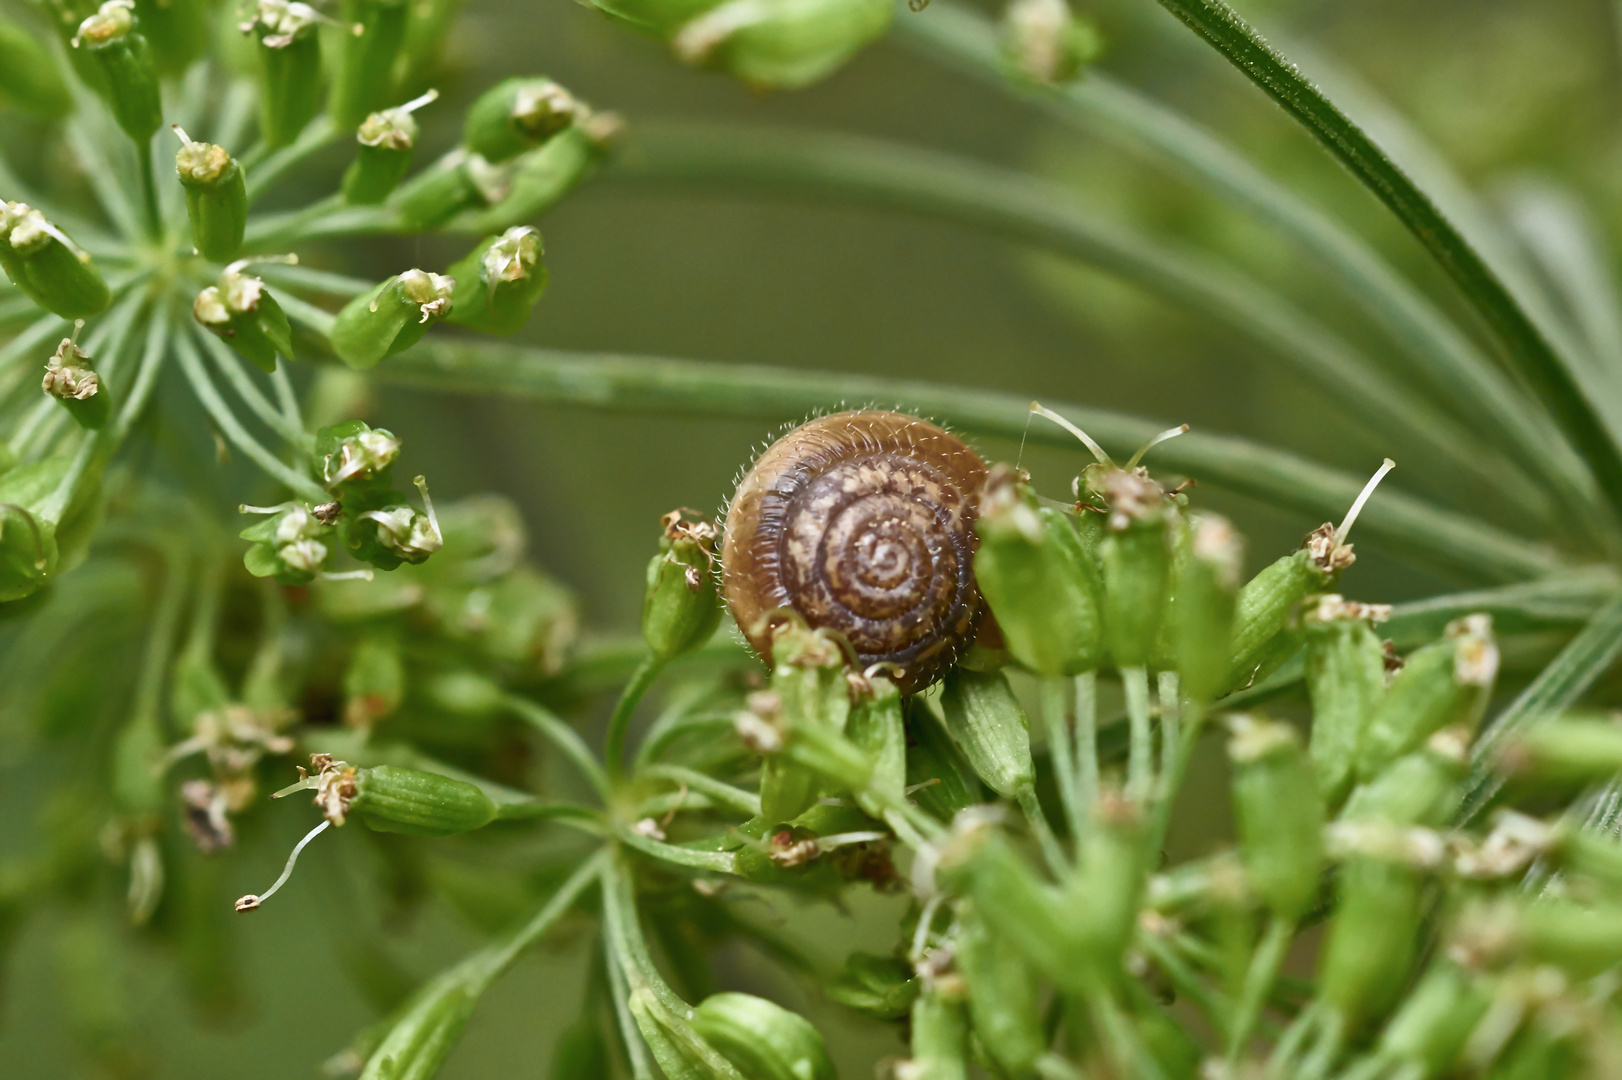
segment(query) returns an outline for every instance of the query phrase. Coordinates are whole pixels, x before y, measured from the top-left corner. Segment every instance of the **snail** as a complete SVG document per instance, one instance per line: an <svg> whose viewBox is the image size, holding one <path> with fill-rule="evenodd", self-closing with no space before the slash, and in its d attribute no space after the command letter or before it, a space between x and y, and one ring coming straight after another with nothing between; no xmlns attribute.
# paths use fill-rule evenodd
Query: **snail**
<svg viewBox="0 0 1622 1080"><path fill-rule="evenodd" d="M769 659L774 622L792 610L810 627L835 631L848 641L863 669L886 662L903 693L922 689L940 677L972 643L983 606L973 577L974 523L987 468L981 457L955 436L926 421L899 412L867 410L826 415L795 428L769 447L741 480L726 515L722 557L724 598L754 652Z"/></svg>

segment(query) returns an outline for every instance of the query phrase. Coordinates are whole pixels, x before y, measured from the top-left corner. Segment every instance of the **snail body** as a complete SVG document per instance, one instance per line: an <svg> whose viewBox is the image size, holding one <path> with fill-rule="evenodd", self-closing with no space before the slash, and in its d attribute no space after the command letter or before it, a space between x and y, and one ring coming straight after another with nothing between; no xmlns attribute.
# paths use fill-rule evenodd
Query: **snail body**
<svg viewBox="0 0 1622 1080"><path fill-rule="evenodd" d="M773 617L793 610L811 627L836 631L850 643L862 667L892 663L896 683L905 693L923 688L939 678L973 641L982 606L973 575L974 523L987 468L979 456L957 437L926 421L894 411L862 410L820 417L792 430L765 451L741 481L727 512L722 554L724 597L741 631L759 656L770 658Z"/></svg>

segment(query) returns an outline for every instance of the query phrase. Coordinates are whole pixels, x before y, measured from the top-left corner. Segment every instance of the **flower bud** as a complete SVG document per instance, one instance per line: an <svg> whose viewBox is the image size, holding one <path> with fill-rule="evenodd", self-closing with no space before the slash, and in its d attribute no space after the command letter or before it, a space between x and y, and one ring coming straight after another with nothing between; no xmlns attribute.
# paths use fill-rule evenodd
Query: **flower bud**
<svg viewBox="0 0 1622 1080"><path fill-rule="evenodd" d="M387 718L398 709L404 696L406 678L403 652L399 635L387 630L377 629L362 633L350 656L343 678L344 703L343 718L348 726L369 732L378 721Z"/></svg>
<svg viewBox="0 0 1622 1080"><path fill-rule="evenodd" d="M311 463L321 482L328 490L340 495L363 491L377 493L375 497L382 500L391 490L392 467L399 455L401 441L386 429L374 429L362 421L350 421L318 429L311 453Z"/></svg>
<svg viewBox="0 0 1622 1080"><path fill-rule="evenodd" d="M514 160L506 188L488 208L472 212L465 223L474 232L495 232L533 221L587 177L606 152L622 125L618 116L611 113L597 113Z"/></svg>
<svg viewBox="0 0 1622 1080"><path fill-rule="evenodd" d="M656 656L668 660L700 646L712 636L720 621L721 603L716 587L716 527L709 521L686 522L683 509L664 515L660 553L651 559L647 568L641 633Z"/></svg>
<svg viewBox="0 0 1622 1080"><path fill-rule="evenodd" d="M37 211L24 204L0 202L0 264L12 282L42 307L66 319L90 318L106 309L111 300L110 290L88 255Z"/></svg>
<svg viewBox="0 0 1622 1080"><path fill-rule="evenodd" d="M956 960L967 987L969 1013L974 1031L985 1051L1005 1076L1015 1077L1034 1076L1036 1061L1046 1050L1036 976L1028 964L970 904L960 905L955 946Z"/></svg>
<svg viewBox="0 0 1622 1080"><path fill-rule="evenodd" d="M218 145L192 141L180 127L174 126L183 144L176 158L176 170L185 193L194 246L199 254L212 261L225 262L235 257L241 245L246 225L247 203L244 172L237 160Z"/></svg>
<svg viewBox="0 0 1622 1080"><path fill-rule="evenodd" d="M460 148L442 157L399 186L388 201L398 214L406 230L418 231L441 225L466 208L482 205L485 201L473 176L473 157Z"/></svg>
<svg viewBox="0 0 1622 1080"><path fill-rule="evenodd" d="M1422 925L1423 883L1414 870L1400 862L1364 856L1351 859L1342 867L1337 884L1337 903L1319 965L1319 993L1322 1000L1341 1015L1351 1028L1391 1007L1407 980L1416 952L1418 934Z"/></svg>
<svg viewBox="0 0 1622 1080"><path fill-rule="evenodd" d="M382 203L399 184L409 169L419 128L411 113L438 98L438 91L430 90L419 98L398 107L371 113L357 130L357 157L343 176L342 189L346 202L357 205L374 205Z"/></svg>
<svg viewBox="0 0 1622 1080"><path fill-rule="evenodd" d="M204 54L209 44L210 12L205 0L134 0L136 14L142 34L148 39L154 56L156 71L161 77L176 78L184 74L189 66Z"/></svg>
<svg viewBox="0 0 1622 1080"><path fill-rule="evenodd" d="M1565 786L1605 782L1622 771L1622 724L1610 718L1556 717L1542 718L1538 723L1526 725L1506 742L1498 757L1496 769L1512 777L1526 776L1532 779Z"/></svg>
<svg viewBox="0 0 1622 1080"><path fill-rule="evenodd" d="M73 110L72 97L56 59L35 34L7 19L0 19L0 95L19 106L46 119L61 118Z"/></svg>
<svg viewBox="0 0 1622 1080"><path fill-rule="evenodd" d="M894 957L852 952L847 958L844 969L829 982L825 990L831 999L871 1019L884 1021L900 1019L908 1014L919 993L920 984L911 965Z"/></svg>
<svg viewBox="0 0 1622 1080"><path fill-rule="evenodd" d="M421 339L429 323L443 318L451 310L455 281L450 277L414 269L389 279L349 302L340 312L329 336L335 352L349 367L368 370L387 357L407 349Z"/></svg>
<svg viewBox="0 0 1622 1080"><path fill-rule="evenodd" d="M341 20L352 28L340 37L336 67L328 98L327 113L338 130L350 130L359 126L369 114L385 105L394 87L394 66L403 42L410 6L405 0L345 0L341 6Z"/></svg>
<svg viewBox="0 0 1622 1080"><path fill-rule="evenodd" d="M1085 833L1077 858L1077 867L1065 890L1068 911L1087 911L1087 918L1072 929L1070 985L1096 990L1113 986L1120 976L1124 955L1136 927L1147 874L1143 822L1135 805L1108 793L1095 804L1093 826Z"/></svg>
<svg viewBox="0 0 1622 1080"><path fill-rule="evenodd" d="M793 89L815 82L846 62L857 50L884 34L895 12L888 0L800 0L792 5L761 0L727 0L680 26L671 41L677 57L687 63L723 70L749 85L765 88Z"/></svg>
<svg viewBox="0 0 1622 1080"><path fill-rule="evenodd" d="M81 22L73 47L87 49L107 80L106 101L117 123L144 153L147 142L162 128L162 105L155 60L148 39L138 31L132 0L106 0L96 12Z"/></svg>
<svg viewBox="0 0 1622 1080"><path fill-rule="evenodd" d="M1446 728L1432 736L1424 747L1407 755L1385 768L1377 777L1355 789L1340 815L1341 820L1351 822L1377 822L1399 826L1440 827L1452 819L1462 797L1461 784L1466 774L1469 758L1469 732L1462 727Z"/></svg>
<svg viewBox="0 0 1622 1080"><path fill-rule="evenodd" d="M1492 637L1490 616L1472 615L1448 624L1443 641L1423 647L1410 655L1370 717L1358 750L1358 775L1367 780L1388 763L1423 743L1429 735L1453 723L1463 723L1473 730L1489 698L1498 667L1498 650Z"/></svg>
<svg viewBox="0 0 1622 1080"><path fill-rule="evenodd" d="M1243 556L1241 539L1225 519L1212 515L1200 515L1189 522L1184 550L1175 562L1173 588L1176 601L1170 613L1171 648L1179 676L1179 688L1190 700L1208 702L1227 689L1231 661L1236 599Z"/></svg>
<svg viewBox="0 0 1622 1080"><path fill-rule="evenodd" d="M193 313L199 323L268 374L275 370L278 354L291 360L293 356L291 327L285 314L261 279L244 275L241 271L248 264L246 259L227 265L216 284L201 291L194 302Z"/></svg>
<svg viewBox="0 0 1622 1080"><path fill-rule="evenodd" d="M451 314L448 318L451 323L508 337L521 329L546 288L548 271L540 261L542 250L540 232L532 227L519 226L486 240L450 268L449 274L457 283Z"/></svg>
<svg viewBox="0 0 1622 1080"><path fill-rule="evenodd" d="M11 502L0 502L0 602L18 600L31 594L42 586L56 570L59 555L55 523L42 519L23 507Z"/></svg>
<svg viewBox="0 0 1622 1080"><path fill-rule="evenodd" d="M1109 464L1089 465L1083 475L1086 494L1101 503L1106 515L1107 531L1099 551L1103 579L1105 643L1117 667L1146 667L1153 657L1169 598L1170 542L1174 510L1163 487L1141 467L1120 468Z"/></svg>
<svg viewBox="0 0 1622 1080"><path fill-rule="evenodd" d="M338 531L345 547L358 559L386 571L395 569L403 563L420 564L442 548L443 541L424 478L418 475L413 481L423 495L425 510L420 512L399 502L398 494L390 490L385 492L374 488L358 489L344 500L344 515Z"/></svg>
<svg viewBox="0 0 1622 1080"><path fill-rule="evenodd" d="M251 575L258 577L271 577L283 585L303 586L330 569L335 549L332 526L316 511L295 502L268 509L269 517L239 532L240 538L251 541L252 545L244 555L244 563ZM253 512L259 508L243 507L244 512Z"/></svg>
<svg viewBox="0 0 1622 1080"><path fill-rule="evenodd" d="M1241 588L1236 602L1231 673L1228 685L1229 690L1250 686L1264 679L1301 646L1300 634L1289 627L1291 617L1302 600L1326 586L1331 574L1303 547L1265 567ZM1325 525L1312 535L1317 536L1331 526Z"/></svg>
<svg viewBox="0 0 1622 1080"><path fill-rule="evenodd" d="M1385 690L1385 658L1382 644L1372 625L1389 617L1389 606L1353 603L1336 594L1326 594L1310 602L1302 617L1306 640L1305 673L1313 710L1310 751L1327 804L1338 805L1352 782L1358 747L1366 727Z"/></svg>
<svg viewBox="0 0 1622 1080"><path fill-rule="evenodd" d="M300 768L301 780L277 793L277 797L303 789L315 789L315 801L330 824L341 827L352 813L375 831L421 836L448 836L484 827L497 817L496 804L476 785L434 773L388 765L359 769L320 753L310 758L317 775L312 776Z"/></svg>
<svg viewBox="0 0 1622 1080"><path fill-rule="evenodd" d="M1315 901L1324 853L1322 836L1324 812L1313 772L1292 727L1239 714L1230 720L1233 733L1228 749L1234 770L1232 793L1242 857L1256 894L1277 917L1294 923Z"/></svg>
<svg viewBox="0 0 1622 1080"><path fill-rule="evenodd" d="M820 1032L806 1019L767 1000L747 994L728 992L711 995L692 1010L691 1022L695 1031L752 1080L833 1080L836 1074Z"/></svg>
<svg viewBox="0 0 1622 1080"><path fill-rule="evenodd" d="M1103 49L1097 30L1090 22L1077 19L1065 0L1013 0L1006 10L1002 25L1002 50L1007 63L1024 78L1043 84L1065 83L1075 78L1083 65L1097 59Z"/></svg>
<svg viewBox="0 0 1622 1080"><path fill-rule="evenodd" d="M1098 570L1083 548L1071 515L1039 506L1024 476L1001 464L988 477L975 527L980 541L974 565L977 582L996 619L1009 652L1015 660L1041 675L1078 674L1096 667L1101 653L1102 619Z"/></svg>
<svg viewBox="0 0 1622 1080"><path fill-rule="evenodd" d="M267 145L276 149L292 143L321 107L321 58L317 26L323 17L312 7L297 0L258 0L252 17L239 25L242 33L256 35L260 77L261 131Z"/></svg>
<svg viewBox="0 0 1622 1080"><path fill-rule="evenodd" d="M1492 1001L1463 969L1447 960L1435 960L1382 1032L1379 1047L1385 1057L1423 1070L1417 1075L1434 1076L1447 1074L1453 1066L1471 1033L1487 1012Z"/></svg>
<svg viewBox="0 0 1622 1080"><path fill-rule="evenodd" d="M963 1005L938 987L925 990L914 1003L911 1013L911 1059L897 1068L896 1075L912 1080L968 1080L968 1029Z"/></svg>
<svg viewBox="0 0 1622 1080"><path fill-rule="evenodd" d="M849 713L846 732L852 744L873 762L869 784L853 792L856 801L863 811L876 818L882 818L886 812L904 806L907 783L907 760L902 698L894 683L881 674L868 677Z"/></svg>
<svg viewBox="0 0 1622 1080"><path fill-rule="evenodd" d="M573 124L586 110L565 88L549 78L509 78L483 93L469 110L464 127L463 143L471 151L492 162L505 161L546 142Z"/></svg>
<svg viewBox="0 0 1622 1080"><path fill-rule="evenodd" d="M81 427L91 430L102 428L110 412L110 395L102 386L90 359L71 338L64 338L47 364L43 384L44 392L58 400Z"/></svg>
<svg viewBox="0 0 1622 1080"><path fill-rule="evenodd" d="M946 675L942 704L948 731L980 778L1001 796L1015 798L1034 790L1035 772L1029 744L1029 721L1002 672L981 673L955 668Z"/></svg>

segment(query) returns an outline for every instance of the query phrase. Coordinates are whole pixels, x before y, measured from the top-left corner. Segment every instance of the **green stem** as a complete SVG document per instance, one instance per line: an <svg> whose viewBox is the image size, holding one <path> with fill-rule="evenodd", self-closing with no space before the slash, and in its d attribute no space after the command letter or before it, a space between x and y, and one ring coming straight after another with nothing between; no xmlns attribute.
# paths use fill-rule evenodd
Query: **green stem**
<svg viewBox="0 0 1622 1080"><path fill-rule="evenodd" d="M1156 697L1160 722L1162 790L1159 795L1160 801L1169 801L1173 794L1169 787L1181 752L1181 726L1179 682L1176 672L1164 671L1157 673L1156 686Z"/></svg>
<svg viewBox="0 0 1622 1080"><path fill-rule="evenodd" d="M1082 809L1083 825L1085 830L1086 820L1098 798L1100 783L1097 720L1097 673L1091 670L1075 677L1076 717L1075 745L1076 755L1076 788L1078 801Z"/></svg>
<svg viewBox="0 0 1622 1080"><path fill-rule="evenodd" d="M647 1048L641 1037L628 1006L629 988L624 969L627 962L617 945L613 934L606 929L610 917L605 909L604 929L605 967L608 975L616 1020L630 1065L633 1080L655 1080L653 1065ZM609 905L605 892L605 908Z"/></svg>
<svg viewBox="0 0 1622 1080"><path fill-rule="evenodd" d="M1042 680L1042 710L1045 722L1051 763L1073 846L1079 844L1085 825L1087 806L1077 798L1077 768L1069 724L1069 709L1072 689L1070 678L1065 676L1050 676Z"/></svg>
<svg viewBox="0 0 1622 1080"><path fill-rule="evenodd" d="M730 874L735 872L736 857L732 852L706 851L669 844L644 835L628 825L616 824L614 828L615 837L622 844L652 858L687 868Z"/></svg>
<svg viewBox="0 0 1622 1080"><path fill-rule="evenodd" d="M1180 725L1178 730L1163 729L1163 774L1157 791L1155 805L1151 819L1149 836L1151 852L1159 852L1163 847L1178 794L1196 745L1204 715L1202 703L1190 701L1188 707L1185 724Z"/></svg>
<svg viewBox="0 0 1622 1080"><path fill-rule="evenodd" d="M1135 939L1139 947L1164 974L1174 990L1198 1009L1208 1024L1218 1032L1229 1030L1233 1003L1220 993L1211 989L1200 976L1168 943L1153 932L1141 930Z"/></svg>
<svg viewBox="0 0 1622 1080"><path fill-rule="evenodd" d="M636 707L663 669L666 661L650 652L636 668L616 704L610 719L605 741L604 759L610 784L616 789L624 782L624 748L630 722Z"/></svg>
<svg viewBox="0 0 1622 1080"><path fill-rule="evenodd" d="M1284 108L1396 215L1458 286L1469 303L1500 339L1518 374L1527 381L1591 467L1613 508L1622 506L1622 454L1573 378L1544 336L1490 268L1421 190L1289 61L1278 53L1223 0L1158 0Z"/></svg>
<svg viewBox="0 0 1622 1080"><path fill-rule="evenodd" d="M1294 922L1274 916L1270 921L1262 939L1253 953L1250 966L1233 1013L1231 1026L1226 1032L1226 1053L1227 1075L1238 1075L1238 1064L1244 1053L1264 1004L1267 999L1294 933Z"/></svg>
<svg viewBox="0 0 1622 1080"><path fill-rule="evenodd" d="M750 817L758 817L761 813L761 804L758 794L738 788L693 769L669 764L651 764L642 769L640 775L653 779L660 779L681 785L708 796L723 805L728 806Z"/></svg>
<svg viewBox="0 0 1622 1080"><path fill-rule="evenodd" d="M1028 788L1017 793L1017 801L1036 839L1051 872L1062 881L1069 871L1069 864L1051 829L1034 788Z"/></svg>
<svg viewBox="0 0 1622 1080"><path fill-rule="evenodd" d="M575 731L549 710L535 702L514 693L503 698L506 707L526 721L563 753L580 771L606 804L609 799L611 790L605 774L585 743Z"/></svg>
<svg viewBox="0 0 1622 1080"><path fill-rule="evenodd" d="M1297 366L1302 375L1322 385L1340 405L1381 431L1396 434L1426 460L1444 462L1532 515L1547 513L1548 499L1521 470L1476 438L1470 428L1443 415L1314 318L1222 261L1163 243L1099 215L1087 201L1060 185L948 155L851 136L713 128L640 131L635 152L625 154L606 175L633 180L702 184L705 192L727 183L764 191L837 197L989 230L1116 273L1180 306L1196 307L1262 344L1275 359Z"/></svg>
<svg viewBox="0 0 1622 1080"><path fill-rule="evenodd" d="M1147 669L1141 667L1121 668L1120 675L1127 708L1130 734L1127 779L1125 794L1128 800L1143 806L1148 800L1154 787L1153 762L1153 735L1151 726Z"/></svg>
<svg viewBox="0 0 1622 1080"><path fill-rule="evenodd" d="M287 370L288 365L278 363L270 377L282 418L289 429L300 434L301 438L308 438L297 394Z"/></svg>
<svg viewBox="0 0 1622 1080"><path fill-rule="evenodd" d="M311 503L325 503L329 497L325 490L278 458L258 442L241 424L220 395L210 378L190 334L181 333L174 336L173 342L175 355L194 393L226 438L260 468L267 476L290 489L297 497Z"/></svg>
<svg viewBox="0 0 1622 1080"><path fill-rule="evenodd" d="M446 392L483 393L602 409L787 420L856 399L892 402L978 435L1075 450L1074 438L1054 425L1030 425L1029 397L922 382L600 353L570 353L497 344L434 339L391 359L375 372L379 379ZM1385 484L1365 508L1357 527L1362 543L1381 544L1475 580L1514 581L1543 576L1561 565L1544 545L1509 535L1475 519L1435 507ZM1192 433L1155 447L1161 468L1296 512L1315 522L1340 519L1368 477L1334 471L1284 452L1228 436ZM1125 456L1166 427L1166 423L1051 400L1047 404L1089 432L1107 449Z"/></svg>
<svg viewBox="0 0 1622 1080"><path fill-rule="evenodd" d="M212 357L217 369L225 378L239 398L253 414L291 448L301 454L307 454L314 445L314 437L300 426L289 421L285 413L270 401L259 388L245 369L239 355L213 334L201 333L197 339ZM278 372L286 365L278 363Z"/></svg>
<svg viewBox="0 0 1622 1080"><path fill-rule="evenodd" d="M671 710L658 718L650 727L633 754L633 770L640 771L652 764L675 739L695 729L731 730L734 726L734 715L729 712L688 712L684 710Z"/></svg>
<svg viewBox="0 0 1622 1080"><path fill-rule="evenodd" d="M150 239L156 242L162 240L164 233L162 215L159 207L158 194L153 163L153 147L149 139L146 145L135 143L135 151L138 163L143 207L147 232Z"/></svg>

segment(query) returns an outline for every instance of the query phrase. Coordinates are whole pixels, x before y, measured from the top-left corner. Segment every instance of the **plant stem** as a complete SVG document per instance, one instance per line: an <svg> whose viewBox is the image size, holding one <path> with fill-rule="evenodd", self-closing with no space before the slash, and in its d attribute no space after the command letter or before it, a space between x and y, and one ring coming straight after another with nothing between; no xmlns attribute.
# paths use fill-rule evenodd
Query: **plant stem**
<svg viewBox="0 0 1622 1080"><path fill-rule="evenodd" d="M1083 814L1083 829L1086 829L1086 820L1098 798L1100 783L1097 722L1097 675L1095 671L1075 676L1076 716L1075 749L1076 753L1076 792Z"/></svg>
<svg viewBox="0 0 1622 1080"><path fill-rule="evenodd" d="M640 775L653 779L660 779L681 785L703 794L750 817L758 817L762 811L758 794L738 788L693 769L669 764L651 764L642 769Z"/></svg>
<svg viewBox="0 0 1622 1080"><path fill-rule="evenodd" d="M1162 800L1169 800L1171 796L1170 784L1181 752L1181 737L1179 681L1176 671L1163 671L1157 673L1156 684L1157 707L1160 720Z"/></svg>
<svg viewBox="0 0 1622 1080"><path fill-rule="evenodd" d="M1164 844L1180 787L1199 737L1200 727L1204 717L1203 703L1189 701L1186 720L1179 731L1168 731L1163 726L1163 757L1165 762L1150 825L1150 852L1159 852Z"/></svg>
<svg viewBox="0 0 1622 1080"><path fill-rule="evenodd" d="M1231 1025L1226 1033L1227 1049L1226 1053L1227 1075L1235 1076L1242 1057L1294 934L1294 922L1274 916L1252 955L1251 963L1233 1013Z"/></svg>
<svg viewBox="0 0 1622 1080"><path fill-rule="evenodd" d="M634 410L784 420L853 400L887 401L944 421L975 434L1074 450L1074 439L1054 425L1030 426L1029 399L1020 396L920 382L602 353L571 353L478 342L431 340L391 359L375 371L379 379L446 392L483 393L617 411ZM1561 565L1544 545L1509 535L1474 519L1435 507L1386 484L1357 521L1360 537L1476 580L1515 581L1546 575ZM1191 433L1156 447L1157 459L1165 469L1299 513L1314 521L1337 520L1362 489L1366 476L1337 472L1282 451L1228 436ZM1072 404L1048 404L1091 433L1108 449L1128 454L1167 425Z"/></svg>
<svg viewBox="0 0 1622 1080"><path fill-rule="evenodd" d="M1062 881L1069 869L1069 865L1053 833L1033 787L1018 792L1017 800L1051 872Z"/></svg>
<svg viewBox="0 0 1622 1080"><path fill-rule="evenodd" d="M636 707L663 669L665 661L650 652L636 668L617 702L610 719L605 741L604 759L610 784L616 789L623 785L624 777L624 749L629 725Z"/></svg>
<svg viewBox="0 0 1622 1080"><path fill-rule="evenodd" d="M1622 507L1622 455L1612 433L1606 431L1565 365L1501 281L1423 192L1289 61L1278 53L1223 0L1158 0L1284 108L1398 217L1460 288L1468 302L1497 335L1515 366L1591 467L1613 508Z"/></svg>
<svg viewBox="0 0 1622 1080"><path fill-rule="evenodd" d="M287 370L287 365L278 363L270 377L282 418L291 431L299 432L301 439L309 437L306 430L297 394Z"/></svg>
<svg viewBox="0 0 1622 1080"><path fill-rule="evenodd" d="M1048 676L1042 682L1042 709L1045 722L1051 763L1073 846L1079 844L1085 825L1087 806L1079 800L1077 790L1077 767L1069 725L1069 708L1072 688L1070 678L1065 676Z"/></svg>
<svg viewBox="0 0 1622 1080"><path fill-rule="evenodd" d="M143 206L148 237L155 242L161 241L164 235L162 215L159 206L157 186L154 173L152 140L145 144L135 143L135 150L138 163Z"/></svg>
<svg viewBox="0 0 1622 1080"><path fill-rule="evenodd" d="M610 786L601 767L585 743L575 731L549 710L535 702L516 694L507 694L503 700L506 707L526 721L563 753L580 771L606 804L610 796Z"/></svg>
<svg viewBox="0 0 1622 1080"><path fill-rule="evenodd" d="M706 851L669 844L644 835L628 825L615 824L614 835L620 843L653 858L675 865L714 872L730 874L735 872L736 857L732 852Z"/></svg>
<svg viewBox="0 0 1622 1080"><path fill-rule="evenodd" d="M213 359L216 367L249 410L292 449L302 454L310 451L314 443L312 435L288 420L284 412L271 402L253 381L238 354L212 334L204 333L197 337ZM285 364L278 364L279 372Z"/></svg>
<svg viewBox="0 0 1622 1080"><path fill-rule="evenodd" d="M1141 667L1126 667L1120 671L1128 715L1130 732L1127 777L1125 793L1127 799L1141 806L1147 803L1154 786L1153 759L1153 735L1151 726L1147 669Z"/></svg>

